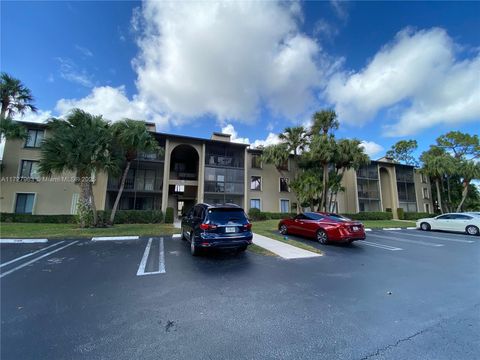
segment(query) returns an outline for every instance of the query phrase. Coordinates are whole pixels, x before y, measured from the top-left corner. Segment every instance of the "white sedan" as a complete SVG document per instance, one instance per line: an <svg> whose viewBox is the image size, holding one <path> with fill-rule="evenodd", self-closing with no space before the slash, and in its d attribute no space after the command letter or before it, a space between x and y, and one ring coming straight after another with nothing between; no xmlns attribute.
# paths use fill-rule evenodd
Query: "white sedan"
<svg viewBox="0 0 480 360"><path fill-rule="evenodd" d="M416 225L417 228L425 231L434 230L439 230L459 232L465 232L470 235L480 235L480 217L465 213L449 213L430 218L425 218L417 220Z"/></svg>

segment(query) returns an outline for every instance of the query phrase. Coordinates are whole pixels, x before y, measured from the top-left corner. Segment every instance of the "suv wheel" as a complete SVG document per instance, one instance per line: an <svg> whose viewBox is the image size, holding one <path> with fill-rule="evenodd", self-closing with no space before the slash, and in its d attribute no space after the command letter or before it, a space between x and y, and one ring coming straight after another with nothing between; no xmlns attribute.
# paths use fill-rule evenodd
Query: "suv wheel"
<svg viewBox="0 0 480 360"><path fill-rule="evenodd" d="M467 234L472 235L474 236L479 235L479 230L476 226L472 225L470 225L466 227L466 230Z"/></svg>
<svg viewBox="0 0 480 360"><path fill-rule="evenodd" d="M424 222L423 221L420 225L421 230L425 231L429 231L431 228L431 227L428 223Z"/></svg>
<svg viewBox="0 0 480 360"><path fill-rule="evenodd" d="M316 234L316 238L319 243L326 245L328 242L328 238L327 234L323 229L319 229Z"/></svg>
<svg viewBox="0 0 480 360"><path fill-rule="evenodd" d="M193 233L190 233L190 247L191 255L194 256L198 256L200 252L200 249L195 245L194 241L194 237Z"/></svg>
<svg viewBox="0 0 480 360"><path fill-rule="evenodd" d="M288 229L286 225L284 224L283 223L280 227L279 231L282 235L286 235L288 233Z"/></svg>
<svg viewBox="0 0 480 360"><path fill-rule="evenodd" d="M181 229L181 239L185 241L186 239L187 241L183 227Z"/></svg>

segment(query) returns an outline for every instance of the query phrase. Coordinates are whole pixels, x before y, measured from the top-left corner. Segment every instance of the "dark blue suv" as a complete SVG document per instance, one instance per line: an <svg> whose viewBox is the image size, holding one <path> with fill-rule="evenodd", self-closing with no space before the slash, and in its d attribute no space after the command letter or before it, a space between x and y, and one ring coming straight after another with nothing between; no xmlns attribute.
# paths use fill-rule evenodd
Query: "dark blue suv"
<svg viewBox="0 0 480 360"><path fill-rule="evenodd" d="M226 249L233 249L239 251L244 251L252 242L252 225L249 221L243 209L235 204L212 205L201 203L194 206L183 218L181 223L182 239L190 241L191 255L197 256L201 249L215 248Z"/></svg>

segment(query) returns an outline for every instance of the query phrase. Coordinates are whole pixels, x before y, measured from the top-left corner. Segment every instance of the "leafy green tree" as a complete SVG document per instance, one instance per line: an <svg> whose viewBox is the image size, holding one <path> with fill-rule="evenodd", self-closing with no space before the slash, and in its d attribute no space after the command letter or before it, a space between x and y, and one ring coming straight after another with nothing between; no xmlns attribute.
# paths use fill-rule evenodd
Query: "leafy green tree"
<svg viewBox="0 0 480 360"><path fill-rule="evenodd" d="M462 193L462 197L460 202L457 207L456 212L460 212L465 201L467 197L470 186L472 180L480 179L480 163L470 160L464 160L459 164L458 168L458 172L461 176L463 180L462 183L463 188Z"/></svg>
<svg viewBox="0 0 480 360"><path fill-rule="evenodd" d="M100 171L114 172L118 169L118 165L111 156L112 138L109 123L103 120L101 116L95 116L78 109L73 109L64 120L53 118L49 120L48 125L50 136L44 140L41 150L41 158L39 166L40 173L45 176L50 176L54 174L60 174L66 171L75 173L80 190L78 209L80 227L86 227L92 225L96 226L98 221L93 190L94 175Z"/></svg>
<svg viewBox="0 0 480 360"><path fill-rule="evenodd" d="M458 159L475 159L480 157L480 140L478 135L472 135L458 131L451 131L437 138L437 145L442 148L453 153L453 156Z"/></svg>
<svg viewBox="0 0 480 360"><path fill-rule="evenodd" d="M420 159L423 164L421 170L424 174L428 176L435 182L437 199L438 207L441 213L443 213L444 205L442 201L442 193L441 184L444 176L448 173L453 173L456 165L454 160L452 156L451 156L441 148L435 146L431 146L430 149L422 154Z"/></svg>
<svg viewBox="0 0 480 360"><path fill-rule="evenodd" d="M318 172L314 169L310 168L303 171L298 174L294 180L290 182L290 186L295 193L297 198L302 205L308 204L313 212L313 210L318 203L318 200L321 195L323 191L323 186L322 179L318 176Z"/></svg>
<svg viewBox="0 0 480 360"><path fill-rule="evenodd" d="M392 146L390 150L387 151L386 156L392 159L397 162L418 167L419 163L413 154L418 148L418 144L416 140L401 140Z"/></svg>
<svg viewBox="0 0 480 360"><path fill-rule="evenodd" d="M156 152L160 154L161 150L156 140L147 129L144 122L129 119L125 119L121 121L114 123L111 127L116 151L118 155L122 157L124 165L118 191L112 210L109 221L110 224L113 224L118 207L124 188L126 179L131 166L132 161L137 158L138 154L141 152Z"/></svg>
<svg viewBox="0 0 480 360"><path fill-rule="evenodd" d="M303 126L298 126L296 127L287 127L282 134L279 135L280 140L287 144L287 152L292 153L296 157L299 153L299 152L304 150L307 143L307 137L306 139L307 132Z"/></svg>
<svg viewBox="0 0 480 360"><path fill-rule="evenodd" d="M290 154L289 151L289 145L286 143L278 143L280 144L271 145L264 148L262 154L261 161L268 164L272 164L276 167L279 172L283 174L284 169L283 167L287 162Z"/></svg>

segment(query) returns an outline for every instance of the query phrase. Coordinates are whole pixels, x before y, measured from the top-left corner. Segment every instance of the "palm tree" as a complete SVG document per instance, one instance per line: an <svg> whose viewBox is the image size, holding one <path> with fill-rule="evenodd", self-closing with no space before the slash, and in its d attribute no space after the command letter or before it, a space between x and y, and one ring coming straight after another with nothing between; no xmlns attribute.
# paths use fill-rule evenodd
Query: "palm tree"
<svg viewBox="0 0 480 360"><path fill-rule="evenodd" d="M333 137L332 131L338 129L339 123L337 116L334 110L330 109L331 110L324 110L314 113L312 120L313 122L311 128L310 135L312 139L312 144L314 141L317 145L318 156L323 168L323 194L321 198L320 209L326 211L328 192L328 188L329 164L333 157L335 141Z"/></svg>
<svg viewBox="0 0 480 360"><path fill-rule="evenodd" d="M49 120L48 125L50 136L44 140L41 150L41 158L39 166L40 173L45 176L50 176L55 173L74 172L76 176L76 182L80 188L80 195L78 207L80 226L85 227L91 224L96 226L98 222L92 183L94 174L101 171L111 172L118 168L118 164L111 158L111 150L112 140L109 123L103 120L101 116L95 116L78 109L73 109L64 120L53 118Z"/></svg>
<svg viewBox="0 0 480 360"><path fill-rule="evenodd" d="M8 117L12 118L16 115L23 115L27 109L36 113L37 109L33 104L33 97L30 90L19 80L11 76L4 72L2 72L0 76L0 92L1 106L0 117L3 119Z"/></svg>
<svg viewBox="0 0 480 360"><path fill-rule="evenodd" d="M463 187L462 194L462 198L456 210L457 212L461 211L463 204L468 194L468 191L471 181L480 178L480 163L475 163L477 162L471 160L469 161L463 161L459 164L458 169L459 173L463 179L462 185Z"/></svg>
<svg viewBox="0 0 480 360"><path fill-rule="evenodd" d="M423 153L420 158L423 164L421 172L433 179L435 183L436 189L438 206L441 213L443 213L443 205L442 200L440 183L445 175L446 174L452 173L456 166L454 159L442 149L435 146L431 146L429 150Z"/></svg>
<svg viewBox="0 0 480 360"><path fill-rule="evenodd" d="M306 137L307 132L303 126L298 126L296 127L287 127L282 134L279 135L280 140L287 144L289 153L293 153L295 157L298 155L299 151L303 151L305 147L307 142Z"/></svg>
<svg viewBox="0 0 480 360"><path fill-rule="evenodd" d="M156 140L148 131L143 121L138 121L129 119L125 119L122 121L114 123L111 127L114 140L123 158L125 164L122 175L119 188L112 210L109 221L113 225L115 216L124 188L126 179L133 160L137 158L139 152L159 152L160 149Z"/></svg>
<svg viewBox="0 0 480 360"><path fill-rule="evenodd" d="M11 117L0 117L0 143L3 138L10 139L27 139L27 133L26 128L10 118Z"/></svg>
<svg viewBox="0 0 480 360"><path fill-rule="evenodd" d="M340 185L343 178L343 174L348 170L352 168L356 170L362 166L370 163L370 158L365 152L364 148L360 146L361 141L354 139L340 139L337 143L336 150L333 161L335 165L335 172L328 177L333 177L332 186L329 186L331 190L332 194L329 205L330 211L337 197L338 192L344 190Z"/></svg>
<svg viewBox="0 0 480 360"><path fill-rule="evenodd" d="M285 143L279 143L281 144L270 145L264 148L261 158L262 162L269 164L273 164L281 174L283 174L284 164L288 161L289 155L289 146Z"/></svg>

